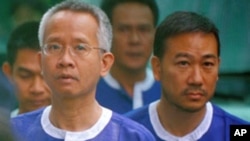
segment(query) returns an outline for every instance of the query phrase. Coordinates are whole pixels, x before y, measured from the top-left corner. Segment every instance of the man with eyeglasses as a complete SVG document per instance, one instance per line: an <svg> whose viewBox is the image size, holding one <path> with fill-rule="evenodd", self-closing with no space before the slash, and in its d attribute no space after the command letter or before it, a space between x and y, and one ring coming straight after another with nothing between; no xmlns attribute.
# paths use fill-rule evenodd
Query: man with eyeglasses
<svg viewBox="0 0 250 141"><path fill-rule="evenodd" d="M66 0L56 5L47 11L41 20L39 30L39 40L42 51L39 55L44 78L52 92L52 105L28 114L22 115L12 119L12 125L16 134L22 139L29 141L84 141L88 140L97 141L105 140L110 141L155 141L153 135L143 126L129 119L115 113L110 110L99 105L95 98L96 86L100 76L104 76L109 70L114 60L113 54L109 52L111 44L112 35L111 26L105 14L97 7L85 3L80 0Z"/></svg>

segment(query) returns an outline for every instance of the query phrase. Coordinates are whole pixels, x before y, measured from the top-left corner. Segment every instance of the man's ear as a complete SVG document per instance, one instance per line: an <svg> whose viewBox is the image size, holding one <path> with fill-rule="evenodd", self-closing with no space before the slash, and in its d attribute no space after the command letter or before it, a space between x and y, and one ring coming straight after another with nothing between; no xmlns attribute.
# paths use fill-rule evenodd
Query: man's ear
<svg viewBox="0 0 250 141"><path fill-rule="evenodd" d="M7 76L10 81L12 77L12 69L11 65L7 62L4 62L2 66L2 69L3 73Z"/></svg>
<svg viewBox="0 0 250 141"><path fill-rule="evenodd" d="M154 78L158 81L160 81L161 69L160 65L160 61L158 57L154 56L153 56L151 60L152 70L153 70Z"/></svg>
<svg viewBox="0 0 250 141"><path fill-rule="evenodd" d="M100 74L101 76L105 76L109 71L112 66L114 61L114 57L112 53L111 52L107 52L103 54L101 62L101 70Z"/></svg>

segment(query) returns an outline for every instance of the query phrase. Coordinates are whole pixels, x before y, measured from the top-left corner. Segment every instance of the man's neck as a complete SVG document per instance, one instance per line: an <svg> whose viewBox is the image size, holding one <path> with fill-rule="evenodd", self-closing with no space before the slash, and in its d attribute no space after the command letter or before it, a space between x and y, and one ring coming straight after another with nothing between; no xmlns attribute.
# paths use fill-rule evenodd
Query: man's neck
<svg viewBox="0 0 250 141"><path fill-rule="evenodd" d="M110 71L110 75L111 74L113 78L115 78L117 82L121 85L130 96L133 97L134 87L137 82L143 81L146 77L146 69L136 70L131 70L121 69L117 67L113 67Z"/></svg>
<svg viewBox="0 0 250 141"><path fill-rule="evenodd" d="M76 101L69 101L61 103L55 102L52 103L52 108L49 117L50 120L53 125L58 128L69 131L82 131L88 129L94 125L99 119L100 118L102 113L102 109L101 107L95 100L91 101L84 101L84 99L78 99L83 101L82 102Z"/></svg>
<svg viewBox="0 0 250 141"><path fill-rule="evenodd" d="M203 109L196 112L190 112L179 110L175 108L171 108L173 107L168 104L166 106L165 102L160 101L158 105L157 106L157 112L161 123L165 130L174 135L175 136L182 137L192 132L195 128L199 126L199 125L202 121L204 117L206 112L206 108L203 108Z"/></svg>

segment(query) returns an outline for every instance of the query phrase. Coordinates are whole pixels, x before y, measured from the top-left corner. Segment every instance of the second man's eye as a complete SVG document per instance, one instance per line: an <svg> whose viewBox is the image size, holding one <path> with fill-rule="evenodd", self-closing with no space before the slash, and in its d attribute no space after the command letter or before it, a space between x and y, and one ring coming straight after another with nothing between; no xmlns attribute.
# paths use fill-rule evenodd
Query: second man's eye
<svg viewBox="0 0 250 141"><path fill-rule="evenodd" d="M204 62L204 66L206 67L210 67L209 68L214 66L214 63L210 62Z"/></svg>
<svg viewBox="0 0 250 141"><path fill-rule="evenodd" d="M19 75L18 76L22 79L28 79L32 78L32 74L31 74L27 72L21 72L17 74Z"/></svg>
<svg viewBox="0 0 250 141"><path fill-rule="evenodd" d="M62 46L59 44L53 43L49 43L48 45L47 43L44 50L47 55L56 54L60 53L62 49Z"/></svg>
<svg viewBox="0 0 250 141"><path fill-rule="evenodd" d="M60 46L55 44L52 44L48 46L48 50L60 50L61 47Z"/></svg>
<svg viewBox="0 0 250 141"><path fill-rule="evenodd" d="M75 48L75 50L80 51L87 51L88 49L87 45L81 44L77 45Z"/></svg>
<svg viewBox="0 0 250 141"><path fill-rule="evenodd" d="M181 61L177 62L177 65L183 67L185 67L189 65L189 62L187 61Z"/></svg>
<svg viewBox="0 0 250 141"><path fill-rule="evenodd" d="M129 27L125 26L120 26L119 28L118 26L118 31L123 32L128 32L129 31Z"/></svg>

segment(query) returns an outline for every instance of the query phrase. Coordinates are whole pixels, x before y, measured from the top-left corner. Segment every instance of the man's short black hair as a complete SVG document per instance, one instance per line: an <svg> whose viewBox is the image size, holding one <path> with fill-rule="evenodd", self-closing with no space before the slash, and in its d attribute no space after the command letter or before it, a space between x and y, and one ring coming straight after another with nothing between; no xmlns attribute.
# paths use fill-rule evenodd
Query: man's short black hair
<svg viewBox="0 0 250 141"><path fill-rule="evenodd" d="M107 15L112 25L112 15L114 8L118 5L123 3L134 2L142 4L148 6L152 12L154 19L154 24L156 27L158 20L159 16L159 12L157 4L155 0L102 0L101 4L101 8Z"/></svg>
<svg viewBox="0 0 250 141"><path fill-rule="evenodd" d="M7 61L12 67L15 61L19 50L24 49L30 49L38 51L40 50L38 38L38 32L39 22L37 21L31 21L22 24L13 30L8 41L7 46Z"/></svg>
<svg viewBox="0 0 250 141"><path fill-rule="evenodd" d="M165 41L171 37L173 37L180 34L186 33L199 32L210 33L214 34L215 37L217 41L218 49L218 56L220 56L220 45L219 32L215 24L206 17L198 14L194 12L178 11L171 14L164 19L157 28L156 30L154 44L154 48L153 52L156 57L162 58L167 47L164 46Z"/></svg>

